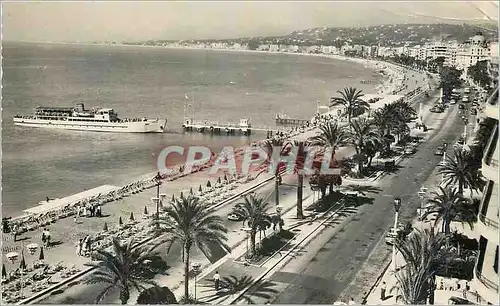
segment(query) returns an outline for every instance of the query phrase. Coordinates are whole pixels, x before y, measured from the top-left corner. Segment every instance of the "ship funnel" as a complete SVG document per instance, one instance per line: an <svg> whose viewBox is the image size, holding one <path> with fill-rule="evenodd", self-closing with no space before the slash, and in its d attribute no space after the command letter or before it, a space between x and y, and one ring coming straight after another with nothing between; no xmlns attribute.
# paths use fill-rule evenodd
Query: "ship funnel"
<svg viewBox="0 0 500 306"><path fill-rule="evenodd" d="M76 108L74 108L78 111L82 112L86 109L84 109L84 104L82 103L78 103L77 105L76 103Z"/></svg>

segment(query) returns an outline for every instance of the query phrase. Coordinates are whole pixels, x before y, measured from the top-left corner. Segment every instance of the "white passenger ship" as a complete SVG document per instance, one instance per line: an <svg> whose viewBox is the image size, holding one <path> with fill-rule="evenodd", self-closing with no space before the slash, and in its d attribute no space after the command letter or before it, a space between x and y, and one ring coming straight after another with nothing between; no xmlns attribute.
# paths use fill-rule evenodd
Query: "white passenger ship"
<svg viewBox="0 0 500 306"><path fill-rule="evenodd" d="M84 104L80 103L73 107L36 107L34 116L15 116L13 120L15 125L34 127L52 128L59 129L76 130L106 132L146 133L160 133L166 130L167 120L141 118L127 119L120 119L113 109L109 108L101 108L89 110L85 110Z"/></svg>

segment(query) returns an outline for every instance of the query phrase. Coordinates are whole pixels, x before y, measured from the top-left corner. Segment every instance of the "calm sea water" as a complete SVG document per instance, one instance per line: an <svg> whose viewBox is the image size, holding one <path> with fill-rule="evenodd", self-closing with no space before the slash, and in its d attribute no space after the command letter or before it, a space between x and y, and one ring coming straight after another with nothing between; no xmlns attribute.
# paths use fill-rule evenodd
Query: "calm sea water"
<svg viewBox="0 0 500 306"><path fill-rule="evenodd" d="M291 117L308 118L314 115L317 100L327 103L329 97L348 84L371 92L373 87L359 84L361 80L379 81L380 76L372 70L346 61L294 55L242 53L136 47L70 45L19 43L8 43L3 46L2 199L3 215L16 215L47 197L62 197L105 184L121 184L129 182L141 175L155 171L156 156L163 147L170 145L206 145L217 151L225 145L239 146L266 135L255 133L252 138L236 136L205 136L197 133L185 134L180 129L186 103L192 104L191 112L197 119L218 120L236 120L249 117L254 126L274 126L274 113L285 111ZM123 117L155 117L168 118L168 132L163 134L122 134L64 131L18 127L13 125L12 117L17 114L31 114L36 106L71 106L81 101L88 107L112 107Z"/></svg>

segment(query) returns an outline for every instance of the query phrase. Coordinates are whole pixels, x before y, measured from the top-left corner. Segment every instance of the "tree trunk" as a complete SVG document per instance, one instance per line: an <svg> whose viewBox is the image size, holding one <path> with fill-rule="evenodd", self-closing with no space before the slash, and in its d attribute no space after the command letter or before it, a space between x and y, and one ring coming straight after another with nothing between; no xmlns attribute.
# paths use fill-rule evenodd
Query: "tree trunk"
<svg viewBox="0 0 500 306"><path fill-rule="evenodd" d="M130 297L130 294L128 288L125 287L120 290L120 298L121 304L126 305Z"/></svg>
<svg viewBox="0 0 500 306"><path fill-rule="evenodd" d="M254 257L256 254L256 242L255 244L256 236L256 232L253 228L250 234L251 246L252 257Z"/></svg>
<svg viewBox="0 0 500 306"><path fill-rule="evenodd" d="M189 258L190 246L186 244L184 247L185 259L185 266L184 271L185 269L184 282L184 295L186 300L189 300L189 273L190 269L189 262Z"/></svg>
<svg viewBox="0 0 500 306"><path fill-rule="evenodd" d="M279 204L279 183L277 175L275 178L275 205L278 206Z"/></svg>
<svg viewBox="0 0 500 306"><path fill-rule="evenodd" d="M358 159L358 173L359 177L362 177L363 175L363 161L360 159Z"/></svg>
<svg viewBox="0 0 500 306"><path fill-rule="evenodd" d="M298 174L298 179L297 198L297 219L302 219L304 218L303 211L302 203L303 201L303 192L304 178L302 174Z"/></svg>
<svg viewBox="0 0 500 306"><path fill-rule="evenodd" d="M371 155L368 162L367 167L371 167L372 161L374 157L374 155Z"/></svg>
<svg viewBox="0 0 500 306"><path fill-rule="evenodd" d="M450 233L450 225L451 221L447 219L445 219L443 220L444 226L444 233L447 235L451 234Z"/></svg>
<svg viewBox="0 0 500 306"><path fill-rule="evenodd" d="M434 299L436 283L435 275L434 275L430 278L429 283L429 287L430 285L429 292L429 303L430 305L434 305Z"/></svg>

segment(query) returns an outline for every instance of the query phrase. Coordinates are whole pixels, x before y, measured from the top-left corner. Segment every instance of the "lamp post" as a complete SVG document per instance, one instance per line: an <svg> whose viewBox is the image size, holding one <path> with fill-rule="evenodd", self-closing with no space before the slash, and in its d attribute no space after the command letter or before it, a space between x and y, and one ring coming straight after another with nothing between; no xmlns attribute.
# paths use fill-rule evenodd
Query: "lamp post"
<svg viewBox="0 0 500 306"><path fill-rule="evenodd" d="M159 171L155 177L155 178L157 182L157 188L156 197L154 198L152 198L152 200L156 206L156 226L160 225L159 224L158 222L159 220L159 206L161 205L161 201L162 201L164 197L161 198L160 195L159 191L161 183L162 176L161 176ZM165 196L163 193L162 196Z"/></svg>
<svg viewBox="0 0 500 306"><path fill-rule="evenodd" d="M282 181L282 177L278 174L276 174L275 179L275 202L276 208L279 204L279 186L280 186ZM275 170L278 171L278 170L279 169Z"/></svg>
<svg viewBox="0 0 500 306"><path fill-rule="evenodd" d="M394 233L397 234L398 216L401 205L401 199L399 198L395 198L394 201L395 214L394 229ZM396 272L396 242L395 240L393 244L392 261L392 267L394 272Z"/></svg>
<svg viewBox="0 0 500 306"><path fill-rule="evenodd" d="M194 274L194 287L195 285L194 292L194 296L195 302L197 299L197 274L199 273L201 265L200 263L194 263L193 262L192 267Z"/></svg>
<svg viewBox="0 0 500 306"><path fill-rule="evenodd" d="M419 192L417 193L421 201L420 209L420 213L419 215L420 219L422 219L423 213L423 207L424 199L427 189L426 187L421 187Z"/></svg>

